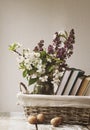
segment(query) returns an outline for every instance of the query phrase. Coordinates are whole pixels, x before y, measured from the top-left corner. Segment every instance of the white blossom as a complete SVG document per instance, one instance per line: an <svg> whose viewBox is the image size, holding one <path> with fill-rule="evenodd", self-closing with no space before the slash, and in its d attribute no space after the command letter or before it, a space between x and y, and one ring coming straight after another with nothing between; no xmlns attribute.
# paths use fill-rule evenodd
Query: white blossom
<svg viewBox="0 0 90 130"><path fill-rule="evenodd" d="M39 58L40 57L40 53L38 53L34 52L35 57Z"/></svg>
<svg viewBox="0 0 90 130"><path fill-rule="evenodd" d="M32 76L31 74L31 78L37 78L37 74L33 74Z"/></svg>
<svg viewBox="0 0 90 130"><path fill-rule="evenodd" d="M37 72L41 74L45 73L45 66L43 65L38 64L37 67Z"/></svg>
<svg viewBox="0 0 90 130"><path fill-rule="evenodd" d="M29 58L30 56L30 50L28 49L23 49L23 54L25 58Z"/></svg>
<svg viewBox="0 0 90 130"><path fill-rule="evenodd" d="M22 56L20 56L16 58L17 62L20 63L24 61L24 57Z"/></svg>
<svg viewBox="0 0 90 130"><path fill-rule="evenodd" d="M58 78L53 78L53 81L51 82L56 83L58 84L60 81L60 79Z"/></svg>
<svg viewBox="0 0 90 130"><path fill-rule="evenodd" d="M26 69L31 70L32 68L31 64L27 64L29 63L25 64L26 68Z"/></svg>
<svg viewBox="0 0 90 130"><path fill-rule="evenodd" d="M60 72L60 77L62 77L64 73L64 71Z"/></svg>
<svg viewBox="0 0 90 130"><path fill-rule="evenodd" d="M47 81L48 77L47 74L46 76L40 77L39 80L41 80L43 82Z"/></svg>
<svg viewBox="0 0 90 130"><path fill-rule="evenodd" d="M50 82L53 84L54 88L54 91L55 93L57 89L60 82L60 79L53 78L53 81Z"/></svg>
<svg viewBox="0 0 90 130"><path fill-rule="evenodd" d="M46 61L51 62L51 59L49 58L46 59L48 60Z"/></svg>
<svg viewBox="0 0 90 130"><path fill-rule="evenodd" d="M19 43L16 43L16 45L15 49L17 49L21 47L23 45ZM15 43L14 42L14 44L15 44Z"/></svg>
<svg viewBox="0 0 90 130"><path fill-rule="evenodd" d="M54 88L57 88L60 82L60 79L56 78L53 78L53 81L50 82L53 84Z"/></svg>
<svg viewBox="0 0 90 130"><path fill-rule="evenodd" d="M57 68L53 74L53 79L52 84L53 84L56 89L58 85L59 85L60 81L60 73L58 69Z"/></svg>
<svg viewBox="0 0 90 130"><path fill-rule="evenodd" d="M54 77L60 77L60 73L58 69L57 68L53 74Z"/></svg>

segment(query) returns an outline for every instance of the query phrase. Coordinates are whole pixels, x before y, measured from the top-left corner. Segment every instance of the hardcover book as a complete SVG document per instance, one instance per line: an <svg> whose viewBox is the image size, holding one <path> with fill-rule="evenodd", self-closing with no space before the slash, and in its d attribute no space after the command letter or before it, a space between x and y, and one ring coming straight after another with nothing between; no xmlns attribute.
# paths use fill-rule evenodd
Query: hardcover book
<svg viewBox="0 0 90 130"><path fill-rule="evenodd" d="M86 90L84 94L84 96L90 96L90 82L89 82Z"/></svg>
<svg viewBox="0 0 90 130"><path fill-rule="evenodd" d="M77 93L77 95L81 96L84 95L85 95L85 93L88 89L90 86L90 76L86 76L81 85Z"/></svg>
<svg viewBox="0 0 90 130"><path fill-rule="evenodd" d="M69 79L72 73L72 69L68 68L69 69L66 69L63 76L60 84L56 93L58 95L62 95L63 92L65 87L66 86Z"/></svg>
<svg viewBox="0 0 90 130"><path fill-rule="evenodd" d="M85 75L81 76L79 76L76 81L70 93L70 95L76 95L79 89L79 88L85 77Z"/></svg>
<svg viewBox="0 0 90 130"><path fill-rule="evenodd" d="M82 76L85 72L82 70L74 68L72 68L73 71L69 80L67 84L63 93L63 95L69 95L71 91L72 90L75 83L78 77L78 76Z"/></svg>

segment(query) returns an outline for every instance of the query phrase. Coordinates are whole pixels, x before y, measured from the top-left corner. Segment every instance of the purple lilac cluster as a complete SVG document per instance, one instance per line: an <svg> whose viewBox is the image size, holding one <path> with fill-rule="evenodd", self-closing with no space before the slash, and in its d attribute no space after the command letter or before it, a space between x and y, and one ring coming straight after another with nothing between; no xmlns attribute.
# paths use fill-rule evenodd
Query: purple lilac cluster
<svg viewBox="0 0 90 130"><path fill-rule="evenodd" d="M48 53L50 54L54 54L55 53L57 58L61 58L59 59L64 60L70 57L73 53L73 45L75 42L74 30L73 28L70 32L69 36L65 35L62 35L57 32L55 34L56 36L53 40L53 44L48 46ZM66 40L62 42L61 38L62 40L62 37ZM63 43L63 47L62 45Z"/></svg>
<svg viewBox="0 0 90 130"><path fill-rule="evenodd" d="M69 36L66 32L62 34L58 32L57 32L54 34L55 36L53 40L52 45L51 43L48 47L48 49L47 53L52 55L55 56L55 57L61 59L59 60L63 60L64 63L68 57L69 58L73 53L73 45L75 42L75 34L74 36L75 32L74 34L74 29L71 29L70 34L69 32ZM43 48L44 44L44 40L41 40L38 44L34 49L35 52L39 51L43 51L44 49Z"/></svg>
<svg viewBox="0 0 90 130"><path fill-rule="evenodd" d="M44 40L40 40L40 41L36 47L34 49L35 52L41 51L45 50L43 48L44 44Z"/></svg>

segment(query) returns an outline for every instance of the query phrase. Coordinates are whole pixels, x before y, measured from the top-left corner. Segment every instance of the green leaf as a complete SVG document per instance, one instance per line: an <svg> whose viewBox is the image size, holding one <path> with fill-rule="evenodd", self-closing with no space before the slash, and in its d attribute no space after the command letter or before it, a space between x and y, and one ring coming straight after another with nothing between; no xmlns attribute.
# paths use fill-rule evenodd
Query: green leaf
<svg viewBox="0 0 90 130"><path fill-rule="evenodd" d="M29 79L29 85L33 84L39 79L37 78L31 78L33 79Z"/></svg>
<svg viewBox="0 0 90 130"><path fill-rule="evenodd" d="M59 59L59 58L55 58L53 59L55 63L53 64L57 64L62 62L64 61Z"/></svg>
<svg viewBox="0 0 90 130"><path fill-rule="evenodd" d="M45 64L47 61L46 57L47 55L46 51L41 51L40 54L40 58L42 59L42 63Z"/></svg>
<svg viewBox="0 0 90 130"><path fill-rule="evenodd" d="M18 64L20 65L19 69L25 69L25 67L24 62Z"/></svg>
<svg viewBox="0 0 90 130"><path fill-rule="evenodd" d="M66 37L68 37L68 34L66 30L65 33Z"/></svg>
<svg viewBox="0 0 90 130"><path fill-rule="evenodd" d="M47 69L47 72L52 72L54 67L50 65L48 65L46 69Z"/></svg>
<svg viewBox="0 0 90 130"><path fill-rule="evenodd" d="M13 51L16 50L17 44L15 43L11 44L13 45L9 45L9 50Z"/></svg>
<svg viewBox="0 0 90 130"><path fill-rule="evenodd" d="M31 75L35 73L36 72L36 68L31 69L33 70L28 70L28 73Z"/></svg>
<svg viewBox="0 0 90 130"><path fill-rule="evenodd" d="M41 51L40 54L40 56L42 59L46 57L46 52L45 51Z"/></svg>
<svg viewBox="0 0 90 130"><path fill-rule="evenodd" d="M28 72L26 71L28 70L24 70L23 73L23 77L26 77Z"/></svg>
<svg viewBox="0 0 90 130"><path fill-rule="evenodd" d="M66 39L68 38L63 34L61 35L60 36Z"/></svg>
<svg viewBox="0 0 90 130"><path fill-rule="evenodd" d="M50 72L52 72L54 67L52 66L50 66L49 71Z"/></svg>

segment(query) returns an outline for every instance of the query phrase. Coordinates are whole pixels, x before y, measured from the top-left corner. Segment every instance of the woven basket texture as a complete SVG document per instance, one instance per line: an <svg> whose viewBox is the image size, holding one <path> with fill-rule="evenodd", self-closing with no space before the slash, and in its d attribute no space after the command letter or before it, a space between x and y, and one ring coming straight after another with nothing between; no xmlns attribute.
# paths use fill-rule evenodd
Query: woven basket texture
<svg viewBox="0 0 90 130"><path fill-rule="evenodd" d="M55 117L58 116L62 116L63 118L63 124L68 124L66 123L71 124L78 124L82 125L81 124L85 125L90 124L90 108L83 108L67 107L43 107L39 106L41 107L36 106L32 107L33 106L29 107L31 106L24 106L24 111L27 118L29 115L36 115L42 113L45 115L45 119L44 123L46 124L50 123L50 120Z"/></svg>

